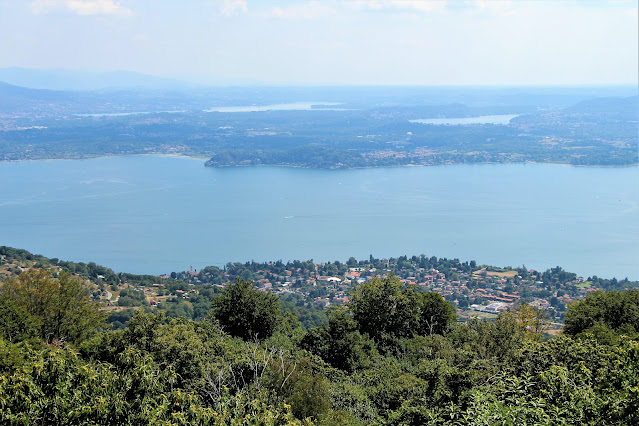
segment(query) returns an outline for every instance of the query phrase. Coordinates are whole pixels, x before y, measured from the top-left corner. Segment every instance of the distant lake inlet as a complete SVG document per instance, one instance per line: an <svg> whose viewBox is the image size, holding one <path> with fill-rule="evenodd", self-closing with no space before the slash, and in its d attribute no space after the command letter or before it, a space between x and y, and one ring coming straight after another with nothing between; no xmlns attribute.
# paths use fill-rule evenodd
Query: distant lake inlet
<svg viewBox="0 0 639 426"><path fill-rule="evenodd" d="M262 105L232 106L214 107L203 111L206 112L224 112L228 113L241 112L280 111L284 111L301 110L305 111L318 110L316 111L329 110L336 111L345 110L342 108L331 108L331 106L341 105L340 103L330 102L294 102L292 103Z"/></svg>
<svg viewBox="0 0 639 426"><path fill-rule="evenodd" d="M209 109L203 110L203 112L218 112L229 113L252 112L277 111L344 111L347 109L335 107L342 103L330 102L294 102L288 103L261 105L225 106L214 107ZM189 112L186 110L168 110L166 111L142 111L122 112L100 113L91 113L73 114L79 117L120 117L134 115L161 114L175 114Z"/></svg>

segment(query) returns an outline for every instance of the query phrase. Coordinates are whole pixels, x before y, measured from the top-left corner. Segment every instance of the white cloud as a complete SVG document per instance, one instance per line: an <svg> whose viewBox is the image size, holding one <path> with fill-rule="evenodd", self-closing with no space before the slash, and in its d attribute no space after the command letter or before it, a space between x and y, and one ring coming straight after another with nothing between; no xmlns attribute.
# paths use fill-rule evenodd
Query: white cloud
<svg viewBox="0 0 639 426"><path fill-rule="evenodd" d="M80 15L101 15L130 16L132 13L131 9L121 6L119 2L112 0L33 0L30 5L32 12L38 14L44 14L54 10L63 10Z"/></svg>
<svg viewBox="0 0 639 426"><path fill-rule="evenodd" d="M130 10L121 6L119 2L115 2L112 0L67 0L66 5L68 9L80 15L111 15L128 16L132 14Z"/></svg>
<svg viewBox="0 0 639 426"><path fill-rule="evenodd" d="M393 9L403 11L407 11L427 13L445 10L447 0L357 0L351 4L361 9L378 10L384 10Z"/></svg>
<svg viewBox="0 0 639 426"><path fill-rule="evenodd" d="M226 16L233 16L237 15L241 13L247 13L248 11L247 0L224 0L220 2L219 9L222 14Z"/></svg>
<svg viewBox="0 0 639 426"><path fill-rule="evenodd" d="M314 0L301 4L294 4L286 8L274 7L270 12L271 16L284 19L296 19L300 18L305 19L312 19L328 17L337 15L337 10L318 1Z"/></svg>
<svg viewBox="0 0 639 426"><path fill-rule="evenodd" d="M472 0L467 2L473 4L480 11L504 16L514 14L512 0Z"/></svg>
<svg viewBox="0 0 639 426"><path fill-rule="evenodd" d="M31 2L29 7L34 14L41 14L46 13L50 10L60 5L58 0L35 0Z"/></svg>

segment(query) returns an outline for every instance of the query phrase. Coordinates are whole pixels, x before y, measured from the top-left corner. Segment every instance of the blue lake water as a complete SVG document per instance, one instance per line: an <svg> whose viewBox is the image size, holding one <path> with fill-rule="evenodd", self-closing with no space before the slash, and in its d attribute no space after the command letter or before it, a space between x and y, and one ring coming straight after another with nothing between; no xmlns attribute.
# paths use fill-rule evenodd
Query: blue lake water
<svg viewBox="0 0 639 426"><path fill-rule="evenodd" d="M422 119L408 120L413 123L436 125L458 125L481 124L489 124L504 125L509 124L510 120L519 115L515 114L513 115L491 115L474 117L452 118L444 118Z"/></svg>
<svg viewBox="0 0 639 426"><path fill-rule="evenodd" d="M156 274L222 264L231 261L312 259L319 261L356 259L424 254L503 266L519 266L542 269L559 265L580 275L639 279L639 168L586 168L537 164L515 165L473 165L337 170L256 167L215 169L204 167L202 160L180 158L140 156L83 160L0 163L0 243L64 260L93 261L120 271Z"/></svg>
<svg viewBox="0 0 639 426"><path fill-rule="evenodd" d="M350 109L334 107L342 103L330 102L294 102L289 103L262 105L228 106L222 107L216 107L204 110L202 112L223 112L227 113L250 112L279 111L291 111L295 110L302 111L346 111ZM166 113L173 114L188 112L185 110L168 110L166 111L138 111L128 112L106 113L91 113L73 114L79 117L119 117L133 115L160 114Z"/></svg>
<svg viewBox="0 0 639 426"><path fill-rule="evenodd" d="M333 106L340 105L340 103L330 102L295 102L291 103L274 104L264 105L233 106L215 107L203 111L205 112L246 112L281 111L301 110L308 111L315 110L320 111L324 110L337 111L342 111L346 109L342 108L329 108L329 106Z"/></svg>

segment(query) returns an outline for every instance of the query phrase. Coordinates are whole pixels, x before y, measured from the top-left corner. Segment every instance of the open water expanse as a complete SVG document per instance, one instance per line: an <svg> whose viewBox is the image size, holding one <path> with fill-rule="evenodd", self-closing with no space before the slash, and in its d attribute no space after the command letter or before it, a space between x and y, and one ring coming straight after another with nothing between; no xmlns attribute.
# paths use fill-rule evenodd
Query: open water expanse
<svg viewBox="0 0 639 426"><path fill-rule="evenodd" d="M329 108L329 106L333 106L340 105L340 103L330 102L294 102L292 103L261 105L236 106L216 107L204 110L204 112L228 112L232 113L243 112L278 111L292 111L296 110L307 111L312 111L315 105L315 110L322 111L330 110L339 111L345 110L342 108Z"/></svg>
<svg viewBox="0 0 639 426"><path fill-rule="evenodd" d="M158 274L238 261L293 260L346 261L351 255L358 259L423 254L502 266L519 266L540 269L556 266L586 276L639 279L639 168L586 168L538 164L514 165L472 165L341 170L318 170L268 167L204 168L202 160L167 157L137 156L83 160L0 163L0 245L7 245L66 260L95 262L119 271Z"/></svg>

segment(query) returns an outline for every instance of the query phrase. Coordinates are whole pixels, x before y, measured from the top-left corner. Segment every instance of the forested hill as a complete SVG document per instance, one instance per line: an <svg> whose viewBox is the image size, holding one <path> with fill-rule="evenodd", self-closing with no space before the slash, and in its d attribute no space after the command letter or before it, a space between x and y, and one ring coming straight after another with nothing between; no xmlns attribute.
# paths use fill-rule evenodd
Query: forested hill
<svg viewBox="0 0 639 426"><path fill-rule="evenodd" d="M318 168L341 168L356 167L474 163L555 162L579 165L620 165L637 164L638 103L639 97L627 97L590 99L562 109L545 108L535 111L522 106L475 108L455 104L436 107L387 107L368 111L377 122L369 123L359 113L356 122L345 118L352 130L362 126L355 134L348 135L340 128L329 142L312 138L280 136L271 127L267 136L260 134L236 147L219 148L206 164L207 166L282 165ZM508 113L519 114L506 124L490 124L443 125L420 123L414 119L435 117L445 122L441 117L468 117ZM266 145L266 139L278 140L284 138L289 143Z"/></svg>
<svg viewBox="0 0 639 426"><path fill-rule="evenodd" d="M571 107L565 108L563 112L569 114L588 114L599 117L603 116L607 116L613 119L629 121L637 120L639 117L639 96L622 98L598 98L582 101Z"/></svg>
<svg viewBox="0 0 639 426"><path fill-rule="evenodd" d="M105 305L92 301L85 278L95 283L112 278L107 269L93 277L93 266L49 260L20 250L1 247L2 269L7 273L0 286L0 424L256 424L273 425L308 424L341 425L396 424L405 425L579 424L602 425L637 424L639 415L639 290L595 291L566 307L564 332L549 340L542 338L550 320L541 308L521 302L489 322L473 318L460 323L452 305L436 292L427 291L392 275L371 278L351 289L348 302L327 312L328 322L305 329L293 312L284 310L280 297L240 278L219 288L202 319L170 318L158 308L138 309L125 327L113 331L106 324ZM434 258L440 269L455 262ZM77 267L76 277L66 270ZM567 273L555 270L557 277ZM401 256L400 264L410 260Z"/></svg>
<svg viewBox="0 0 639 426"><path fill-rule="evenodd" d="M107 155L175 154L208 158L207 166L271 165L320 168L336 168L483 163L549 162L582 165L633 165L638 163L636 98L636 88L471 88L401 87L334 87L321 89L309 87L253 87L187 88L169 90L133 89L88 91L60 91L29 89L0 83L0 161L61 158L83 158Z"/></svg>

